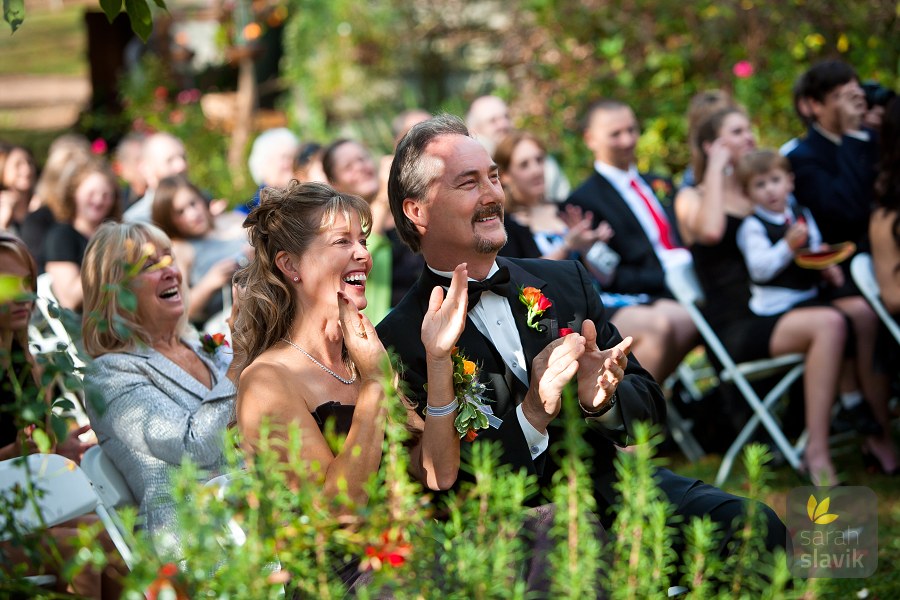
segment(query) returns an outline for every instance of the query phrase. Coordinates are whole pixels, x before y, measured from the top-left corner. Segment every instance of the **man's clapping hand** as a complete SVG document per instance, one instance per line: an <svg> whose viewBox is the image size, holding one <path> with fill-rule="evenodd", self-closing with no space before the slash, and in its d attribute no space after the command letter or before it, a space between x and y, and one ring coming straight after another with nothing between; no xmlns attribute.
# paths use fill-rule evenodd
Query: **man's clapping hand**
<svg viewBox="0 0 900 600"><path fill-rule="evenodd" d="M612 348L603 350L598 347L596 325L590 320L585 320L582 326L582 336L585 341L585 349L577 373L579 403L587 412L595 412L602 409L612 398L618 386L624 379L628 360L627 355L630 351L633 341L631 335Z"/></svg>
<svg viewBox="0 0 900 600"><path fill-rule="evenodd" d="M573 333L549 343L532 361L531 384L522 404L523 413L529 422L540 432L545 432L548 424L553 421L560 411L562 392L565 386L572 380L579 368L579 359L585 354L585 336Z"/></svg>

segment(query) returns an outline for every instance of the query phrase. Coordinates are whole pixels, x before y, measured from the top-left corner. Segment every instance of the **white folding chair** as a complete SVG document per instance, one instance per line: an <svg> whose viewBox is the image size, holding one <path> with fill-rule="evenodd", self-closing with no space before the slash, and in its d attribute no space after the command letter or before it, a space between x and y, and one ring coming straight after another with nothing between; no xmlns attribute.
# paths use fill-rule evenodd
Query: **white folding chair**
<svg viewBox="0 0 900 600"><path fill-rule="evenodd" d="M900 326L887 310L881 299L880 289L874 273L872 258L868 253L859 253L852 259L850 267L851 274L855 283L881 320L898 343L900 343Z"/></svg>
<svg viewBox="0 0 900 600"><path fill-rule="evenodd" d="M47 325L55 336L57 343L62 343L66 345L66 350L72 358L76 366L83 367L85 363L78 354L73 337L59 316L52 313L66 310L61 308L52 290L52 278L49 273L44 273L38 276L36 283L36 294L35 305Z"/></svg>
<svg viewBox="0 0 900 600"><path fill-rule="evenodd" d="M73 338L60 316L62 310L51 289L52 277L46 272L37 277L35 305L37 312L29 327L29 343L35 355L48 355L58 352L66 352L75 366L79 370L86 366L79 353ZM79 425L89 424L89 420L83 407L83 400L79 391L66 388L63 381L59 379L58 383L64 396L75 406L67 415L73 417ZM80 371L73 373L80 377Z"/></svg>
<svg viewBox="0 0 900 600"><path fill-rule="evenodd" d="M226 473L213 478L206 482L205 486L215 490L216 496L219 500L224 500L228 488L235 479L246 474L242 471L234 473ZM235 544L242 547L246 542L247 537L245 533L238 524L232 518L227 525L228 532Z"/></svg>
<svg viewBox="0 0 900 600"><path fill-rule="evenodd" d="M98 444L88 449L81 458L81 467L93 485L95 490L110 513L116 525L121 531L125 530L122 522L118 515L116 509L125 506L136 506L137 502L120 471Z"/></svg>
<svg viewBox="0 0 900 600"><path fill-rule="evenodd" d="M704 458L706 454L702 446L693 434L694 421L681 415L674 402L674 395L677 389L676 382L680 383L691 401L699 401L702 397L702 393L696 385L697 373L683 360L674 372L662 385L667 397L667 427L673 439L681 451L689 461L695 462Z"/></svg>
<svg viewBox="0 0 900 600"><path fill-rule="evenodd" d="M33 454L26 457L15 458L0 462L0 494L9 497L15 489L28 489L29 482L37 489L42 490L43 494L33 494L35 502L26 502L24 506L13 511L13 518L18 526L28 531L37 531L44 525L51 527L92 512L98 516L129 569L134 565L132 553L106 507L82 469L74 462L62 456L53 454ZM5 531L7 526L5 518L0 515L0 532Z"/></svg>
<svg viewBox="0 0 900 600"><path fill-rule="evenodd" d="M216 496L219 500L224 500L227 491L232 482L241 477L247 476L246 471L237 471L220 475L209 480L204 486L215 490ZM238 546L242 546L246 543L247 539L246 533L234 519L230 519L226 526L229 535L234 543ZM280 561L276 561L267 565L270 573L275 573L283 570ZM283 585L278 595L283 597L285 594Z"/></svg>
<svg viewBox="0 0 900 600"><path fill-rule="evenodd" d="M788 463L796 470L800 467L802 454L806 436L802 434L795 444L791 444L770 412L773 406L804 372L803 354L790 354L771 359L764 359L736 364L703 315L699 307L706 301L692 264L674 266L666 272L667 285L675 297L686 309L703 338L705 344L722 366L718 376L721 383L733 383L752 409L753 414L727 451L716 477L716 485L721 485L727 477L739 452L749 440L761 422ZM749 381L777 374L787 372L761 400Z"/></svg>

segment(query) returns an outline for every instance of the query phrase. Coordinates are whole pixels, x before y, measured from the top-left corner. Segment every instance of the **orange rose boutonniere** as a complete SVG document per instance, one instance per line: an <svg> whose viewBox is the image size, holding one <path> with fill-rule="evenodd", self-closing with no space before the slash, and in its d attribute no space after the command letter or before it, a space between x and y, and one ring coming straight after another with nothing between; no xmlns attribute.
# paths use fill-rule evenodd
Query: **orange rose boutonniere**
<svg viewBox="0 0 900 600"><path fill-rule="evenodd" d="M542 326L534 320L540 317L552 306L552 302L538 289L533 287L520 288L519 299L527 309L527 325L535 330L540 331Z"/></svg>
<svg viewBox="0 0 900 600"><path fill-rule="evenodd" d="M670 183L663 179L654 179L651 183L651 187L657 199L663 206L667 206L669 204L672 191L672 187Z"/></svg>
<svg viewBox="0 0 900 600"><path fill-rule="evenodd" d="M219 348L223 346L228 347L230 346L224 335L220 333L213 334L211 335L207 333L200 337L201 346L204 351L211 355L215 355Z"/></svg>

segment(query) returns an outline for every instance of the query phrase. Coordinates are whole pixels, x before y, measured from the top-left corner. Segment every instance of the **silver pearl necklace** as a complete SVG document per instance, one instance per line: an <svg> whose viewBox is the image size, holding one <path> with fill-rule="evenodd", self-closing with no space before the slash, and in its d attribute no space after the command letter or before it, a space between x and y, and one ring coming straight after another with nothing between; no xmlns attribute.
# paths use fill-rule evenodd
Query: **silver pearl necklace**
<svg viewBox="0 0 900 600"><path fill-rule="evenodd" d="M281 338L282 341L298 350L323 370L334 377L342 383L349 385L356 381L357 375L354 368L352 370L352 377L348 379L342 377L320 362L314 357L298 345L285 338Z"/></svg>

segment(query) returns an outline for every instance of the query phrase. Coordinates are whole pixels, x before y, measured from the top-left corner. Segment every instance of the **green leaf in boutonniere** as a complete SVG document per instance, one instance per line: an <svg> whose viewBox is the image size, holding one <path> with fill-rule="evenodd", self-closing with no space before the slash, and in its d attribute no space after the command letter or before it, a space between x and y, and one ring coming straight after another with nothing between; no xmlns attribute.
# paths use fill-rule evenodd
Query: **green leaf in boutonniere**
<svg viewBox="0 0 900 600"><path fill-rule="evenodd" d="M527 310L527 325L535 330L540 331L542 326L534 320L544 315L545 311L551 307L552 303L539 289L532 287L520 288L519 295L519 300L523 303Z"/></svg>

